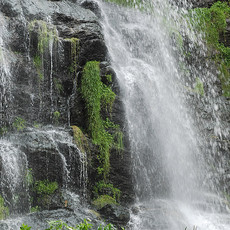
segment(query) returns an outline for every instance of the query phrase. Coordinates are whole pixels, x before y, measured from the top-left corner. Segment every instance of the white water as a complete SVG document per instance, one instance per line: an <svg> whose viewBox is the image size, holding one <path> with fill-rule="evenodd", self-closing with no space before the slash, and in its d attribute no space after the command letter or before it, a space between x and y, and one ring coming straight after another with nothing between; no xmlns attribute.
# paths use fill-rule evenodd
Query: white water
<svg viewBox="0 0 230 230"><path fill-rule="evenodd" d="M29 196L27 193L27 187L25 179L27 172L27 159L26 155L11 143L5 140L0 140L0 151L1 173L1 187L2 195L7 206L9 206L13 212L21 205L25 205L22 209L27 209L26 205L29 201ZM20 192L24 190L24 195L22 196Z"/></svg>
<svg viewBox="0 0 230 230"><path fill-rule="evenodd" d="M5 47L6 46L5 42L8 38L9 34L7 30L7 23L3 16L0 13L0 123L3 127L5 124L4 125L2 121L6 119L3 118L7 117L9 118L11 112L9 107L9 103L12 98L11 91L12 87L12 83L11 78L12 78L10 69L10 65L11 59L10 61L11 56Z"/></svg>
<svg viewBox="0 0 230 230"><path fill-rule="evenodd" d="M186 11L170 4L167 0L152 1L152 10L150 14L127 8L121 8L112 4L99 2L103 12L103 27L106 41L112 61L112 65L115 70L122 89L123 99L126 111L134 166L133 171L136 187L136 207L133 212L130 224L130 229L161 230L191 229L195 227L199 230L224 230L230 229L230 218L226 201L209 189L214 187L212 182L208 178L203 152L200 151L200 137L195 126L195 121L190 113L190 107L186 105L184 90L191 82L195 82L196 77L202 75L199 70L190 68L193 74L186 83L186 74L179 69L179 65L185 65L183 57L175 57L175 51L179 48L172 44L170 36L175 35L179 32L189 38L191 49L196 41L201 47L200 53L205 53L205 48L200 40L201 36L190 29L187 22L183 19L183 15ZM216 121L216 131L219 126Z"/></svg>

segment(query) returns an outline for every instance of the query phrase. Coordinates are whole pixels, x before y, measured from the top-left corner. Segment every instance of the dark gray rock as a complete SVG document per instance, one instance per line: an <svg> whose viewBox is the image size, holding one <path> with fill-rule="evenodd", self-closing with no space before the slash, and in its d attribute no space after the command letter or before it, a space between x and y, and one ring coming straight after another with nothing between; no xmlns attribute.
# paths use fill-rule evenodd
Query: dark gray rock
<svg viewBox="0 0 230 230"><path fill-rule="evenodd" d="M124 207L112 204L107 204L107 205L100 209L99 211L102 216L112 223L118 226L125 226L128 222L130 218L130 214L128 209Z"/></svg>
<svg viewBox="0 0 230 230"><path fill-rule="evenodd" d="M122 192L121 203L126 204L133 201L133 190L130 170L131 166L128 137L126 128L124 111L120 96L119 84L116 79L116 75L110 65L104 38L99 20L100 10L96 2L87 0L81 3L75 1L19 0L0 0L0 16L4 27L7 31L4 38L4 57L7 63L7 77L10 90L6 90L1 105L2 110L0 124L6 126L11 133L8 134L9 139L27 158L28 168L32 168L32 174L35 181L44 180L56 181L61 189L67 187L76 194L83 194L90 199L95 182L98 178L96 173L98 148L89 141L90 150L88 154L88 178L83 178L82 168L79 149L73 143L72 132L66 128L56 128L61 126L68 127L72 125L76 125L86 130L87 117L85 105L80 93L81 73L86 62L92 60L100 61L102 79L105 84L110 85L117 95L111 114L111 120L120 125L125 137L124 142L125 149L122 156L114 149L111 154L111 175L109 179ZM52 211L45 213L32 214L23 219L32 218L31 222L34 228L44 227L46 216L56 215L57 220L62 217L62 212L75 218L74 214L70 210L75 209L68 202L68 210L58 212ZM35 196L33 206L40 205L44 209L58 209L63 208L63 199L60 189L49 197L49 206L40 204ZM26 128L18 133L13 125L18 116L24 120L25 126L38 128ZM29 212L28 197L21 202L21 207L27 212ZM79 39L79 43L73 52L72 38ZM112 83L106 82L105 74L112 74ZM73 71L73 53L76 53L76 67ZM128 218L119 217L120 213L117 217L123 225ZM108 111L102 111L102 117L108 116ZM43 44L42 53L38 48ZM46 44L41 42L41 38L46 40ZM48 41L46 35L52 33L53 37L49 35ZM39 222L43 217L43 222L40 226ZM48 124L52 125L48 127L43 127ZM24 186L23 191L29 187ZM58 117L54 117L57 111ZM23 213L20 209L17 213ZM1 85L0 90L5 87ZM31 195L35 195L32 190Z"/></svg>
<svg viewBox="0 0 230 230"><path fill-rule="evenodd" d="M101 16L101 11L98 5L95 1L89 0L85 0L83 1L82 1L81 5L83 8L88 9L95 13L95 14L99 19Z"/></svg>

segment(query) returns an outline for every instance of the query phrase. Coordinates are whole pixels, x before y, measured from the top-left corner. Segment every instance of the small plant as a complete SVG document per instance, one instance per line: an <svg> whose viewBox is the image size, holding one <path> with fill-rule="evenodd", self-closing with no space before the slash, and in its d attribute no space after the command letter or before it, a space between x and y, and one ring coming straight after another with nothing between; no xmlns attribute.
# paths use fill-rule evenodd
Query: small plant
<svg viewBox="0 0 230 230"><path fill-rule="evenodd" d="M20 228L20 230L30 230L32 228L27 225L23 224L22 225Z"/></svg>
<svg viewBox="0 0 230 230"><path fill-rule="evenodd" d="M79 230L87 230L92 228L92 224L88 223L85 218L84 221L84 222L79 224L79 225L76 226L76 229Z"/></svg>
<svg viewBox="0 0 230 230"><path fill-rule="evenodd" d="M0 136L1 136L5 135L8 131L8 130L6 126L4 126L0 128Z"/></svg>
<svg viewBox="0 0 230 230"><path fill-rule="evenodd" d="M59 123L60 113L59 111L56 111L53 113L55 124L58 124Z"/></svg>
<svg viewBox="0 0 230 230"><path fill-rule="evenodd" d="M41 210L45 208L46 210L47 208L49 209L53 195L58 188L58 183L56 182L51 182L48 180L44 180L42 181L36 181L34 184L34 185L33 189L36 194L37 200L39 208L40 209L41 207Z"/></svg>
<svg viewBox="0 0 230 230"><path fill-rule="evenodd" d="M38 55L36 56L35 56L33 61L35 68L36 66L37 73L39 77L39 80L42 81L44 80L43 67L43 65L41 57Z"/></svg>
<svg viewBox="0 0 230 230"><path fill-rule="evenodd" d="M32 168L28 168L30 169L27 169L26 178L27 185L30 186L33 184L33 177L32 172Z"/></svg>
<svg viewBox="0 0 230 230"><path fill-rule="evenodd" d="M58 183L56 182L50 182L49 180L46 180L42 181L36 181L34 187L35 190L38 195L50 195L54 193L58 188Z"/></svg>
<svg viewBox="0 0 230 230"><path fill-rule="evenodd" d="M0 220L6 219L9 215L9 208L8 207L4 205L4 199L0 194Z"/></svg>
<svg viewBox="0 0 230 230"><path fill-rule="evenodd" d="M220 73L219 78L221 82L223 96L230 97L230 75L229 71L230 67L230 48L225 46L224 44L220 43L220 34L222 34L225 40L225 34L227 26L226 19L230 17L230 5L226 2L222 2L218 1L209 8L197 8L190 11L190 21L194 28L201 32L202 32L204 40L207 44L208 49L210 54L210 58L219 66ZM215 55L212 53L215 52Z"/></svg>
<svg viewBox="0 0 230 230"><path fill-rule="evenodd" d="M22 118L20 117L16 117L12 125L13 125L14 128L18 131L23 131L24 130L26 121Z"/></svg>
<svg viewBox="0 0 230 230"><path fill-rule="evenodd" d="M87 62L83 70L82 80L81 85L81 93L84 100L85 100L88 117L88 132L91 137L94 144L98 145L100 153L97 157L99 161L100 165L98 169L99 174L103 176L104 180L108 177L110 168L110 150L113 145L113 138L111 134L106 131L101 116L101 109L103 105L102 101L106 101L105 104L107 104L105 97L106 94L105 91L110 91L107 86L104 85L101 80L100 73L99 62L93 61L89 61L91 62ZM114 97L110 97L109 101Z"/></svg>
<svg viewBox="0 0 230 230"><path fill-rule="evenodd" d="M59 94L63 92L64 91L63 86L61 83L60 79L56 78L53 79L54 83L56 89Z"/></svg>
<svg viewBox="0 0 230 230"><path fill-rule="evenodd" d="M40 125L39 123L35 121L33 124L33 127L38 129L39 128L41 127L41 123Z"/></svg>
<svg viewBox="0 0 230 230"><path fill-rule="evenodd" d="M80 40L78 38L74 38L75 37L71 38L67 38L64 40L70 42L71 46L71 66L69 68L70 73L75 73L76 75L78 66L78 60L79 48Z"/></svg>
<svg viewBox="0 0 230 230"><path fill-rule="evenodd" d="M113 184L107 183L104 182L106 181L99 181L94 188L94 192L96 197L100 195L106 195L104 194L111 196L115 201L119 202L120 198L120 195L121 193L119 189L114 187Z"/></svg>
<svg viewBox="0 0 230 230"><path fill-rule="evenodd" d="M118 204L114 198L108 195L102 195L100 196L91 203L98 209L101 209L102 208L108 204L113 204L117 205Z"/></svg>
<svg viewBox="0 0 230 230"><path fill-rule="evenodd" d="M75 126L71 126L73 130L74 139L77 146L80 150L80 151L84 153L85 152L88 150L89 150L89 148L88 141L86 137L83 133L79 127Z"/></svg>
<svg viewBox="0 0 230 230"><path fill-rule="evenodd" d="M196 78L196 81L194 91L198 94L202 96L204 96L204 91L203 82L198 78Z"/></svg>
<svg viewBox="0 0 230 230"><path fill-rule="evenodd" d="M36 212L38 212L40 210L39 206L34 206L36 207L31 207L30 211L31 213Z"/></svg>

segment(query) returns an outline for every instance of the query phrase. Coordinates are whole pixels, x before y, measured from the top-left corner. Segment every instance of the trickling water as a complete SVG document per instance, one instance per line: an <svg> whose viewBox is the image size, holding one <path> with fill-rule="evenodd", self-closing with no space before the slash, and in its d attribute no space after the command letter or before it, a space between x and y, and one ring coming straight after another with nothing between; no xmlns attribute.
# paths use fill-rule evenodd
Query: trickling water
<svg viewBox="0 0 230 230"><path fill-rule="evenodd" d="M199 148L205 146L195 126L196 122L193 112L192 107L186 105L188 93L186 89L193 91L191 84L195 84L196 77L202 76L201 66L186 66L192 74L188 77L179 66L186 65L183 54L180 54L178 44L175 44L186 36L191 44L189 46L191 51L197 43L200 47L200 54L204 55L206 50L200 39L202 37L191 30L188 23L183 17L187 11L166 0L153 1L148 7L150 13L116 6L112 4L99 2L103 12L103 25L106 41L112 61L112 65L116 73L121 86L128 124L134 168L133 172L136 185L137 208L133 208L135 213L139 210L139 214L133 215L130 225L131 229L167 229L172 230L195 226L199 229L230 229L230 219L224 213L228 212L225 201L218 196L207 192L210 188L214 188L213 183L208 181L207 168L205 164L204 153ZM207 77L212 76L207 70ZM172 36L176 37L172 43ZM209 93L214 97L216 93ZM219 119L214 115L217 122ZM213 106L210 102L208 106ZM218 121L215 126L218 127Z"/></svg>
<svg viewBox="0 0 230 230"><path fill-rule="evenodd" d="M53 108L54 104L53 99L53 52L54 38L52 37L49 41L50 58L50 92L51 108L51 119L53 115Z"/></svg>
<svg viewBox="0 0 230 230"><path fill-rule="evenodd" d="M25 153L21 152L18 148L14 147L11 142L6 141L2 140L0 142L0 147L1 169L1 189L3 197L6 203L10 208L12 212L24 212L28 211L29 197L28 193L26 193L27 187L26 181L27 167L27 159Z"/></svg>
<svg viewBox="0 0 230 230"><path fill-rule="evenodd" d="M0 114L1 120L0 118L0 123L2 127L7 124L3 123L10 115L9 104L12 96L11 93L12 85L10 67L10 56L8 52L5 47L5 41L6 41L9 34L6 27L7 24L3 16L0 13Z"/></svg>

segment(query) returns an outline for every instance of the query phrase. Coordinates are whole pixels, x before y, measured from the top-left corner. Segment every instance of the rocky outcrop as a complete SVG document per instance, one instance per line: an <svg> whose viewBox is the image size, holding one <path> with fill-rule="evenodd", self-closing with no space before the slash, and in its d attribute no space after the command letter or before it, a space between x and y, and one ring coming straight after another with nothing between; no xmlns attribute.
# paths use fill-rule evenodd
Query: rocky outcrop
<svg viewBox="0 0 230 230"><path fill-rule="evenodd" d="M111 154L111 172L109 181L121 190L121 204L126 205L133 200L132 180L130 173L130 161L129 144L125 129L124 111L119 95L119 86L116 80L116 75L111 67L101 27L99 22L100 10L96 2L86 1L79 4L75 1L65 1L29 0L25 1L9 0L0 0L0 74L5 78L0 83L0 95L2 99L0 109L0 126L2 134L21 152L27 156L27 168L31 169L34 181L57 181L59 188L66 188L91 200L95 179L97 155L98 151L97 147L93 145L88 136L89 150L87 154L88 164L82 165L85 159L80 150L74 143L70 126L75 125L86 131L87 118L85 104L80 92L82 70L87 61L96 61L100 62L102 81L106 81L105 75L112 75L112 89L117 95L111 114L111 120L120 126L125 135L124 141L125 149L122 156L114 149ZM51 198L48 210L62 208L63 200L59 194L60 189ZM88 178L84 178L83 167L88 173ZM33 205L36 206L39 202L34 197ZM107 111L102 111L103 118ZM123 222L129 221L126 217ZM26 182L21 186L26 187ZM34 191L29 195L34 196ZM25 199L28 204L28 196Z"/></svg>

